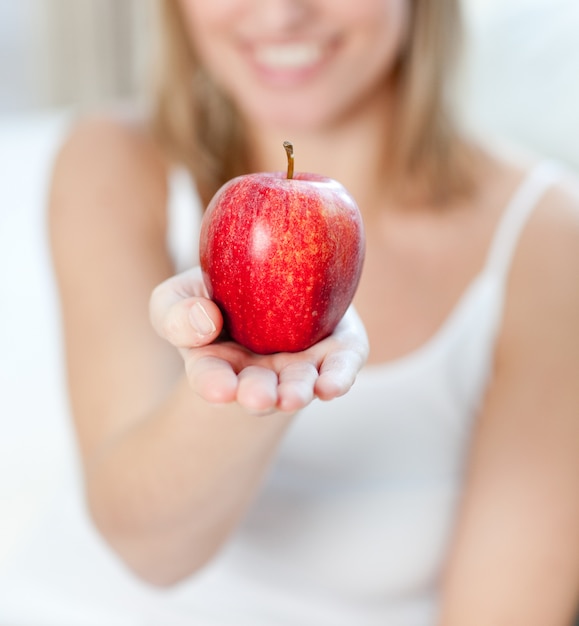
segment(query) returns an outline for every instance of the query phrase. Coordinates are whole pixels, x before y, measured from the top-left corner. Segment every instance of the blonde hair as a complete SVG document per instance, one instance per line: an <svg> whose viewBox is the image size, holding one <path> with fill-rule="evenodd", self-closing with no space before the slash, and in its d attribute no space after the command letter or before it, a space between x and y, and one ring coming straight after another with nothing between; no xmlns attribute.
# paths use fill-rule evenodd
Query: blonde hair
<svg viewBox="0 0 579 626"><path fill-rule="evenodd" d="M412 0L412 13L407 44L398 61L394 74L397 86L395 135L392 139L389 156L392 179L407 180L419 178L437 198L465 189L467 176L457 150L457 132L452 119L447 98L449 71L457 55L461 29L459 0ZM154 133L171 158L186 165L192 172L204 206L222 184L233 177L248 171L248 160L242 125L232 102L217 89L198 61L181 15L177 0L158 0L159 44L154 84L152 125Z"/></svg>

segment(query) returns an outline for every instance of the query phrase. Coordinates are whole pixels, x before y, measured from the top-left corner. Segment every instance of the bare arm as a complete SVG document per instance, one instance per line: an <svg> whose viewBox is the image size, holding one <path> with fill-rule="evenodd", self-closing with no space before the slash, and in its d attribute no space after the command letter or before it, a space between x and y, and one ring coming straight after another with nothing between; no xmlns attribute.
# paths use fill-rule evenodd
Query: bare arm
<svg viewBox="0 0 579 626"><path fill-rule="evenodd" d="M474 439L465 495L445 580L441 626L568 626L574 621L579 601L579 203L561 192L551 193L528 227L516 257L511 278L504 327L499 346L495 376Z"/></svg>
<svg viewBox="0 0 579 626"><path fill-rule="evenodd" d="M301 356L278 356L259 359L230 344L208 345L217 335L222 321L218 310L205 298L197 276L190 274L168 280L173 272L165 244L166 167L146 136L105 121L91 121L80 126L63 149L56 164L50 210L51 241L62 306L72 408L84 465L87 501L97 527L132 569L149 582L164 585L174 583L201 567L223 543L249 504L294 413L312 400L315 395L329 399L345 392L363 363L366 349L363 329L345 320L340 332ZM197 336L189 325L189 308L199 301L211 319L210 332Z"/></svg>

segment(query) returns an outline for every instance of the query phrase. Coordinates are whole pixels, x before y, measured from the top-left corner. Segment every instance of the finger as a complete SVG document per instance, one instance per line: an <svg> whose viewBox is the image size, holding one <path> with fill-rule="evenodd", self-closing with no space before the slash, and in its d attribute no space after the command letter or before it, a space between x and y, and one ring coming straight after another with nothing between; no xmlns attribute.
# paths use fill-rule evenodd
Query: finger
<svg viewBox="0 0 579 626"><path fill-rule="evenodd" d="M318 378L318 371L312 362L294 362L282 369L279 375L278 398L278 408L282 411L291 412L299 410L305 407L313 400L315 395L314 390L316 382Z"/></svg>
<svg viewBox="0 0 579 626"><path fill-rule="evenodd" d="M278 384L278 379L277 375L274 371L264 367L256 366L248 366L241 371L238 376L238 381L237 400L240 405L252 412L260 413L270 411L276 407L278 398L277 390Z"/></svg>
<svg viewBox="0 0 579 626"><path fill-rule="evenodd" d="M363 323L352 304L346 312L334 331L333 336L341 342L345 346L358 352L364 361L367 359L369 350L368 339Z"/></svg>
<svg viewBox="0 0 579 626"><path fill-rule="evenodd" d="M322 363L317 381L314 388L315 393L321 400L330 400L343 395L351 388L355 381L356 377L364 362L360 354L353 351L342 351L333 353L327 356Z"/></svg>
<svg viewBox="0 0 579 626"><path fill-rule="evenodd" d="M185 366L189 382L192 389L208 402L215 404L222 404L232 402L236 399L238 384L238 378L230 363L215 356L199 356L198 350L190 350L185 357Z"/></svg>
<svg viewBox="0 0 579 626"><path fill-rule="evenodd" d="M203 346L215 340L221 331L223 324L223 318L216 304L205 298L194 297L176 302L167 312L160 324L159 334L175 346L179 348L186 348Z"/></svg>
<svg viewBox="0 0 579 626"><path fill-rule="evenodd" d="M354 307L350 306L348 310L338 325L333 335L333 341L342 345L341 349L328 351L323 359L319 370L320 374L315 386L315 393L321 400L330 400L345 394L354 383L358 373L365 363L368 357L369 347L367 335L363 324Z"/></svg>
<svg viewBox="0 0 579 626"><path fill-rule="evenodd" d="M182 301L192 298L207 298L208 296L203 280L200 268L196 267L174 276L166 280L157 286L153 291L150 298L149 306L149 310L151 322L156 331L161 335L164 321L170 310L174 305Z"/></svg>

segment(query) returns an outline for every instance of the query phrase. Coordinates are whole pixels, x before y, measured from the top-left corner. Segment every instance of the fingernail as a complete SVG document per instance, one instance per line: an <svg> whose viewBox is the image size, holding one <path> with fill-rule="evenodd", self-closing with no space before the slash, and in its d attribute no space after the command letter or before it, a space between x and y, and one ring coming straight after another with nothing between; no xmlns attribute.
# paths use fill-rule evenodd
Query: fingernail
<svg viewBox="0 0 579 626"><path fill-rule="evenodd" d="M192 325L201 336L206 336L215 333L216 327L204 308L201 303L196 302L190 310L189 317Z"/></svg>

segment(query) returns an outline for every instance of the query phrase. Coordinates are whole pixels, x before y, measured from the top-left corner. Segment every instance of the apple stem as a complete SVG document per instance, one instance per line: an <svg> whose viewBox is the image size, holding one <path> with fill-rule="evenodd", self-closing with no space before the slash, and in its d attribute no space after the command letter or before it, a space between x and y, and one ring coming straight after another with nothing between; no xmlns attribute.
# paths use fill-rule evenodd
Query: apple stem
<svg viewBox="0 0 579 626"><path fill-rule="evenodd" d="M292 143L288 141L284 141L283 143L287 156L288 163L287 172L287 179L292 179L294 174L294 158L293 147Z"/></svg>

